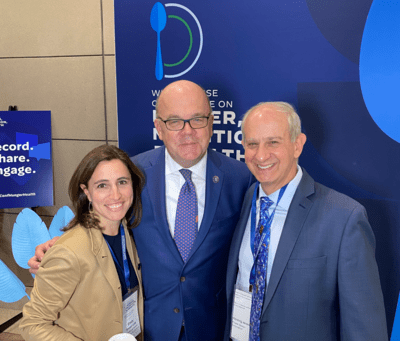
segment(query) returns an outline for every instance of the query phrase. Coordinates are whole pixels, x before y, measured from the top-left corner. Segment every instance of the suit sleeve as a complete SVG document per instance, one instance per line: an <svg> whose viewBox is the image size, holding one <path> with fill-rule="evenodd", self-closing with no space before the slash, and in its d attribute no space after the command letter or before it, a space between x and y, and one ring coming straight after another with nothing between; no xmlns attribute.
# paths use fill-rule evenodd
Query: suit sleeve
<svg viewBox="0 0 400 341"><path fill-rule="evenodd" d="M365 210L362 206L357 206L351 213L344 230L340 248L338 264L338 278L340 321L340 328L341 340L358 340L381 341L388 340L387 326L384 306L377 264L375 258L375 239L371 228L368 222Z"/></svg>
<svg viewBox="0 0 400 341"><path fill-rule="evenodd" d="M31 300L23 307L23 319L21 320L20 327L25 340L56 341L82 340L54 323L57 320L59 312L67 305L79 281L80 275L80 267L76 255L71 251L62 245L54 245L47 253L43 260L35 278L34 287L31 294Z"/></svg>

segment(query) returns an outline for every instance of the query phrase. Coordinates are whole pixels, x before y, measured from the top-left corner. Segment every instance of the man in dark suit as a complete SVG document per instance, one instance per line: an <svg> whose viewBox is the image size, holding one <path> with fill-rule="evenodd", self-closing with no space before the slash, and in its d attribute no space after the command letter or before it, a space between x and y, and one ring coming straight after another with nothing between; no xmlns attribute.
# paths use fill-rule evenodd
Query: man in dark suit
<svg viewBox="0 0 400 341"><path fill-rule="evenodd" d="M145 340L158 340L163 341L174 340L222 340L226 318L226 266L232 234L237 223L244 196L253 179L245 164L227 157L208 148L212 132L213 117L209 101L203 89L194 83L187 81L177 81L167 86L161 93L157 101L155 126L159 136L165 146L135 156L133 160L143 171L146 177L146 185L142 193L143 216L140 225L132 231L142 266L142 274L145 298ZM179 192L186 179L179 173L182 168L191 170L198 203L197 235L186 259L182 257L176 243L176 233L175 218L178 214L177 209Z"/></svg>
<svg viewBox="0 0 400 341"><path fill-rule="evenodd" d="M227 280L228 319L224 339L245 340L294 340L299 341L326 340L373 340L380 341L388 339L383 299L375 256L375 239L364 208L357 202L346 196L315 182L297 163L307 137L300 130L300 119L289 104L281 102L266 102L251 108L246 114L242 122L243 142L246 164L258 181L246 193L239 221L233 237L228 261Z"/></svg>

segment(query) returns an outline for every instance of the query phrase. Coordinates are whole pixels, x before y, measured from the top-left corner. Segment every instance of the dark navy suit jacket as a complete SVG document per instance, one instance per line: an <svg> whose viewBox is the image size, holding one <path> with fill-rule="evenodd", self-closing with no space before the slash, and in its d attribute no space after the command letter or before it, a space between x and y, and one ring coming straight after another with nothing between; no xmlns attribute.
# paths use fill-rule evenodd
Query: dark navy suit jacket
<svg viewBox="0 0 400 341"><path fill-rule="evenodd" d="M142 275L145 299L145 340L168 341L177 341L183 322L188 341L198 340L222 340L226 319L226 269L230 243L238 220L245 193L254 179L244 163L234 160L212 150L208 150L206 177L206 193L204 214L198 234L186 264L183 261L169 230L166 213L165 174L165 146L136 156L132 159L146 175L146 184L142 194L143 216L140 225L132 230L142 267Z"/></svg>
<svg viewBox="0 0 400 341"><path fill-rule="evenodd" d="M338 340L383 341L388 339L384 305L377 265L375 258L375 239L363 206L346 196L317 183L303 169L303 176L290 206L275 257L268 287L265 294L261 318L260 335L261 341L272 340L321 341ZM228 321L225 333L225 340L229 340L229 332L231 325L232 302L238 269L238 262L240 246L250 212L252 196L254 189L254 184L246 194L240 219L231 244L227 274Z"/></svg>

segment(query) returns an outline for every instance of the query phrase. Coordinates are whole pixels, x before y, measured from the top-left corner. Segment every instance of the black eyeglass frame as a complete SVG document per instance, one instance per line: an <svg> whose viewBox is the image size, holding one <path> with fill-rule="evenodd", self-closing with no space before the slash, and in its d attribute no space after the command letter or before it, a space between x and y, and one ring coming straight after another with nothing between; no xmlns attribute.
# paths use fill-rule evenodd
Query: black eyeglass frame
<svg viewBox="0 0 400 341"><path fill-rule="evenodd" d="M188 119L173 118L165 120L161 119L163 118L157 117L157 119L158 119L165 123L167 130L174 131L178 131L183 130L187 122L191 128L194 129L201 129L207 127L209 118L211 117L211 113L207 116L199 116ZM183 125L181 129L173 130L169 128L168 127L167 122L170 121L182 121L183 123ZM206 119L206 123L204 126L195 128L191 125L191 121L200 118L204 118Z"/></svg>

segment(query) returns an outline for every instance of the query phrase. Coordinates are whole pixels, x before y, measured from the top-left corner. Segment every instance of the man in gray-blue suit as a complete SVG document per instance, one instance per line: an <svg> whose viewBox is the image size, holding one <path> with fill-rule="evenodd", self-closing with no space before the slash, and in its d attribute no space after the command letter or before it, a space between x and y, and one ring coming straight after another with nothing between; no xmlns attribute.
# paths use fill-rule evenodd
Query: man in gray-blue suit
<svg viewBox="0 0 400 341"><path fill-rule="evenodd" d="M315 182L297 163L306 139L300 128L300 120L292 106L283 102L266 102L251 108L244 117L242 127L246 164L258 181L246 193L239 221L233 237L228 261L227 280L228 321L225 331L225 340L294 340L299 341L326 340L371 340L382 341L388 339L384 306L375 254L375 239L363 206L346 196ZM260 203L270 200L272 204L260 218Z"/></svg>

